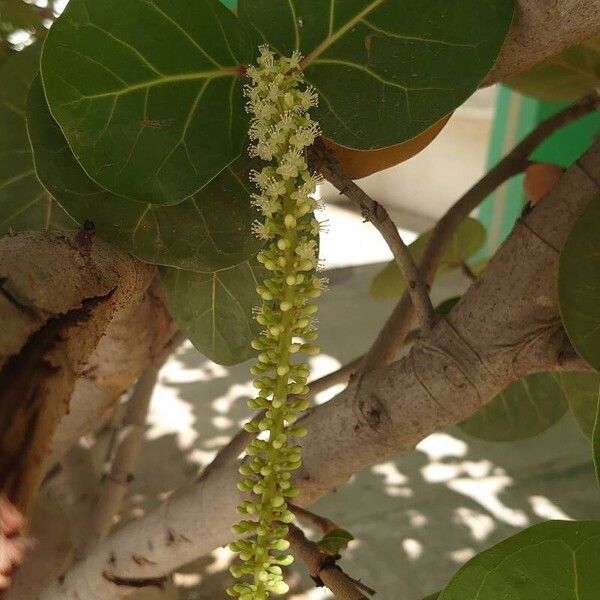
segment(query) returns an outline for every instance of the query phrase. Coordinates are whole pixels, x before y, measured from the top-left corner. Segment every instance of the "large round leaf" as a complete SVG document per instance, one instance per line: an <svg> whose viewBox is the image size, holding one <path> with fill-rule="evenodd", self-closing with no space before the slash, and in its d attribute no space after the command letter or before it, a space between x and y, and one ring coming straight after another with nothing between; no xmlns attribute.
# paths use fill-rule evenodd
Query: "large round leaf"
<svg viewBox="0 0 600 600"><path fill-rule="evenodd" d="M178 269L161 268L160 274L170 312L177 324L198 350L217 363L227 365L231 365L242 362L254 354L250 344L261 328L253 319L252 310L259 303L255 287L263 278L265 270L254 261L247 261L233 268L212 273L195 273Z"/></svg>
<svg viewBox="0 0 600 600"><path fill-rule="evenodd" d="M597 564L600 553L600 521L569 522L565 521L550 521L532 527L500 543L470 560L454 577L440 595L438 600L597 600L600 588L600 571Z"/></svg>
<svg viewBox="0 0 600 600"><path fill-rule="evenodd" d="M248 176L252 161L245 154L195 195L174 206L160 206L134 201L127 201L105 190L88 177L73 155L60 129L49 112L39 76L32 85L27 107L29 133L34 154L36 173L45 187L77 222L92 221L101 237L147 262L198 271L212 271L236 265L256 254L261 244L251 232L251 224L257 215L249 200L251 191Z"/></svg>
<svg viewBox="0 0 600 600"><path fill-rule="evenodd" d="M319 91L320 103L314 114L326 136L341 146L365 150L390 146L411 140L450 113L474 92L496 60L512 19L514 4L512 0L462 0L458 2L438 0L239 0L240 19L247 24L257 44L266 42L277 52L287 55L298 48L306 58L303 64L306 78Z"/></svg>
<svg viewBox="0 0 600 600"><path fill-rule="evenodd" d="M10 58L0 69L0 236L10 230L61 228L76 225L62 209L56 205L40 184L35 174L25 122L25 103L30 84L38 70L39 58L39 47L32 46Z"/></svg>
<svg viewBox="0 0 600 600"><path fill-rule="evenodd" d="M252 54L248 39L234 14L217 0L71 0L64 12L51 29L45 43L41 62L43 81L51 111L61 127L76 157L90 176L106 189L129 198L156 204L174 204L195 193L240 154L247 127L243 104L241 66L250 62Z"/></svg>
<svg viewBox="0 0 600 600"><path fill-rule="evenodd" d="M596 369L600 371L600 199L600 195L591 200L574 225L561 254L559 273L559 292L560 308L563 324L576 351Z"/></svg>
<svg viewBox="0 0 600 600"><path fill-rule="evenodd" d="M459 424L460 428L471 436L488 441L503 442L521 440L540 434L559 420L567 410L567 402L558 376L550 372L531 375L511 385L480 409L475 415Z"/></svg>
<svg viewBox="0 0 600 600"><path fill-rule="evenodd" d="M547 101L573 101L600 87L600 37L596 37L582 44L569 48L558 55L544 61L524 72L510 77L503 82L519 92Z"/></svg>
<svg viewBox="0 0 600 600"><path fill-rule="evenodd" d="M467 218L460 226L446 247L438 268L437 276L456 268L459 268L482 247L485 241L486 233L482 224L474 218ZM391 261L376 275L371 286L371 295L377 299L396 297L403 293L406 287L406 282L395 261ZM409 247L410 252L416 262L419 262L429 241L432 231L427 231L417 238Z"/></svg>

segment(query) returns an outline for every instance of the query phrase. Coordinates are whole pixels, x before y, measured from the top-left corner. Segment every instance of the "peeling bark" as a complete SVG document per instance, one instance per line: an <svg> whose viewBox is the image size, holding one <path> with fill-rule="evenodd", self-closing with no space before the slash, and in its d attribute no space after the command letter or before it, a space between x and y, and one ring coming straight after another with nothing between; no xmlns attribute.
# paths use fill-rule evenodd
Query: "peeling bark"
<svg viewBox="0 0 600 600"><path fill-rule="evenodd" d="M44 461L50 450L50 443L59 422L67 414L77 379L116 315L144 296L155 270L138 262L100 241L86 240L85 244L77 234L49 234L28 232L0 239L0 316L3 326L0 330L0 438L0 488L26 515L44 475Z"/></svg>
<svg viewBox="0 0 600 600"><path fill-rule="evenodd" d="M108 327L106 334L100 341L77 382L71 401L70 412L59 425L52 442L52 451L46 463L47 470L54 464L76 443L78 439L96 425L138 378L146 367L156 359L176 334L176 329L168 313L161 294L154 284L147 292L143 292L133 301L122 306Z"/></svg>

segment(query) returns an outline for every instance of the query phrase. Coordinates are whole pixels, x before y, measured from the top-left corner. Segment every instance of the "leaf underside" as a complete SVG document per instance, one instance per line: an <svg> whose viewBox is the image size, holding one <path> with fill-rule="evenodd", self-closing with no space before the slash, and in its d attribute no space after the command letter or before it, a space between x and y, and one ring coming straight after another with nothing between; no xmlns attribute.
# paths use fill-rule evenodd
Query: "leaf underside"
<svg viewBox="0 0 600 600"><path fill-rule="evenodd" d="M160 274L170 312L177 324L198 350L217 363L227 365L237 364L250 358L254 353L250 345L251 340L257 336L260 328L253 318L252 311L257 304L256 285L264 278L264 269L254 261L247 261L235 267L212 273L196 273L177 269L161 268Z"/></svg>
<svg viewBox="0 0 600 600"><path fill-rule="evenodd" d="M472 437L488 441L503 442L522 440L540 434L560 420L567 410L567 401L558 375L551 373L541 373L528 376L512 384L483 407L469 419L459 424L460 428Z"/></svg>
<svg viewBox="0 0 600 600"><path fill-rule="evenodd" d="M484 245L486 234L483 225L475 219L469 217L460 226L446 248L442 257L436 275L441 275L453 269L458 268L476 253ZM398 297L406 290L406 282L395 261L391 261L375 277L371 286L371 294L374 298L379 299ZM419 262L429 241L431 231L427 231L417 238L409 247L411 254L416 262Z"/></svg>
<svg viewBox="0 0 600 600"><path fill-rule="evenodd" d="M596 37L581 44L567 49L560 54L544 61L530 69L506 79L503 83L522 93L547 101L574 101L600 87L600 37Z"/></svg>

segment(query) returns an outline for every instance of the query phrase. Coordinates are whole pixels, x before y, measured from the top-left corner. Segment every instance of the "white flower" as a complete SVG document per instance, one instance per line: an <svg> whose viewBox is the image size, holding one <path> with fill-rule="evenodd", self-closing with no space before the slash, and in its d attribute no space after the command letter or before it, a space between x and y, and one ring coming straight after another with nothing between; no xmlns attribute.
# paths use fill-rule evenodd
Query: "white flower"
<svg viewBox="0 0 600 600"><path fill-rule="evenodd" d="M306 260L315 261L316 257L317 245L315 240L311 239L312 240L304 240L299 243L295 251L296 255L302 260Z"/></svg>
<svg viewBox="0 0 600 600"><path fill-rule="evenodd" d="M268 223L263 223L257 220L252 224L252 230L255 235L260 239L267 241L273 238L274 234L272 233Z"/></svg>

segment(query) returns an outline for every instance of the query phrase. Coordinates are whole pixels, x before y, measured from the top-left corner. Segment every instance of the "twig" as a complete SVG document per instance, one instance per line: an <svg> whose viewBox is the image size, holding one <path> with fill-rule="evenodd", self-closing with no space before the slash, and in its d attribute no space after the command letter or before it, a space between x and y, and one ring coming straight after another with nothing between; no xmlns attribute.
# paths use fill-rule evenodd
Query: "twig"
<svg viewBox="0 0 600 600"><path fill-rule="evenodd" d="M363 592L374 595L375 591L347 575L336 563L337 558L320 551L316 544L307 539L301 529L291 524L287 538L290 543L292 552L305 563L312 578L319 587L326 586L334 595L337 600L369 600Z"/></svg>
<svg viewBox="0 0 600 600"><path fill-rule="evenodd" d="M495 189L514 176L524 171L530 163L528 158L535 149L550 136L564 126L600 108L600 94L594 93L573 104L544 121L455 203L438 222L432 231L429 241L419 265L419 271L425 283L430 286L446 247L460 225ZM367 353L358 371L363 373L390 363L403 343L410 329L414 313L409 295L405 292Z"/></svg>
<svg viewBox="0 0 600 600"><path fill-rule="evenodd" d="M338 525L333 521L294 504L288 503L288 507L298 519L308 522L314 525L324 534L326 534L333 530L338 529Z"/></svg>
<svg viewBox="0 0 600 600"><path fill-rule="evenodd" d="M115 448L110 473L104 477L99 495L93 510L91 519L76 554L78 559L86 555L110 532L114 517L119 511L128 486L132 479L132 475L142 444L146 419L152 395L160 369L169 356L185 339L182 334L178 333L139 378L128 401Z"/></svg>
<svg viewBox="0 0 600 600"><path fill-rule="evenodd" d="M404 276L407 283L407 287L423 331L427 332L432 328L435 322L435 312L429 296L429 287L426 281L422 278L413 258L407 246L402 239L396 226L383 206L374 200L341 171L340 165L326 148L323 142L319 139L311 149L311 164L339 191L360 207L363 217L367 219L377 228L388 245L401 272Z"/></svg>

